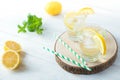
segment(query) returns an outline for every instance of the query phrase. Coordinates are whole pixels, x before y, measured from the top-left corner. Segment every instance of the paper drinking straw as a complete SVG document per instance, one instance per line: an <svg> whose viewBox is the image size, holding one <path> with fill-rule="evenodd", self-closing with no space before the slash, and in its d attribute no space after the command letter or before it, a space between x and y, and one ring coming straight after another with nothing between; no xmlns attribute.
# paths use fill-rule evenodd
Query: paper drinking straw
<svg viewBox="0 0 120 80"><path fill-rule="evenodd" d="M84 68L85 66L87 70L91 70L88 66L87 68L86 62L82 57L78 55L78 53L73 50L70 46L61 39L59 37L59 40L65 47L67 49L72 53L73 53L74 56L76 56L76 58L82 62L83 65L84 63Z"/></svg>
<svg viewBox="0 0 120 80"><path fill-rule="evenodd" d="M81 64L77 62L76 61L69 58L59 53L49 49L50 48L46 48L44 47L42 48L49 52L58 56L65 60L74 64L87 70L91 71L91 69L85 67L84 64Z"/></svg>

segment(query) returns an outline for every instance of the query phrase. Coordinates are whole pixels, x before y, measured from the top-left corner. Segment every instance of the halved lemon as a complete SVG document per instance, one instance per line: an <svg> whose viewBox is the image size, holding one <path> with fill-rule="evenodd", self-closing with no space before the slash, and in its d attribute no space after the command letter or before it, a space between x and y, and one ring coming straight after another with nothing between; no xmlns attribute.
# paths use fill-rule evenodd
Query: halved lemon
<svg viewBox="0 0 120 80"><path fill-rule="evenodd" d="M62 10L62 6L60 2L56 1L50 1L52 2L48 2L45 8L46 12L49 14L54 16L60 14Z"/></svg>
<svg viewBox="0 0 120 80"><path fill-rule="evenodd" d="M13 50L17 52L20 52L21 51L21 47L20 44L16 43L18 42L12 41L6 41L4 47L5 52L6 51L9 50Z"/></svg>
<svg viewBox="0 0 120 80"><path fill-rule="evenodd" d="M12 70L18 67L20 63L20 55L16 52L12 50L9 50L5 52L2 57L2 62L5 67L11 70Z"/></svg>
<svg viewBox="0 0 120 80"><path fill-rule="evenodd" d="M82 14L83 15L87 15L94 14L94 10L92 8L88 7L85 7L81 9L78 11L79 16L80 15Z"/></svg>

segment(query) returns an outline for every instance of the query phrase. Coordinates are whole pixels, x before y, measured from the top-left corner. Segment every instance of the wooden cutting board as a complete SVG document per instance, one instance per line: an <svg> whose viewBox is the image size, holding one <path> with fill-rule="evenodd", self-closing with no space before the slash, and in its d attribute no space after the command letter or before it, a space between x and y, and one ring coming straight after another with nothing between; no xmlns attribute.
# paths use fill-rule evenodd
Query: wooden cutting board
<svg viewBox="0 0 120 80"><path fill-rule="evenodd" d="M111 33L107 32L107 35L105 39L106 40L107 50L107 54L106 56L101 58L97 61L93 63L89 62L87 62L88 68L89 66L92 70L93 71L88 71L71 63L66 61L61 58L57 56L55 56L56 60L57 63L65 70L72 73L77 74L90 74L97 73L104 70L110 66L112 65L116 58L117 54L117 52L118 48L117 43L115 39ZM55 45L54 49L55 51L60 53L64 55L65 55L65 56L77 61L77 62L81 62L74 56L73 55L73 54L66 49L57 39ZM69 46L79 54L80 54L80 49L78 48L80 48L78 44L72 41L68 38L68 35L66 31L65 33L64 33L61 35L60 36L61 39L68 44L69 44Z"/></svg>

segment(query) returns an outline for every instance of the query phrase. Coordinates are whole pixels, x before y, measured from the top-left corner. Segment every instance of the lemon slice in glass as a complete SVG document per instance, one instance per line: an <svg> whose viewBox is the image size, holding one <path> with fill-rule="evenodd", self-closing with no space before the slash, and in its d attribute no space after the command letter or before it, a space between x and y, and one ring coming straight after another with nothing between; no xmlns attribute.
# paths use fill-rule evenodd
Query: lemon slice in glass
<svg viewBox="0 0 120 80"><path fill-rule="evenodd" d="M77 20L75 17L76 17L76 13L74 12L70 12L66 14L64 18L64 22L67 28L71 30L73 29L74 25Z"/></svg>
<svg viewBox="0 0 120 80"><path fill-rule="evenodd" d="M94 10L92 8L88 7L85 7L83 8L78 11L78 15L82 15L80 14L84 15L87 15L94 14Z"/></svg>
<svg viewBox="0 0 120 80"><path fill-rule="evenodd" d="M87 31L92 33L90 34L94 37L93 38L97 45L99 49L102 54L102 55L106 55L106 42L103 36L97 31L92 28L85 28L81 29L82 32L86 32Z"/></svg>
<svg viewBox="0 0 120 80"><path fill-rule="evenodd" d="M97 33L95 33L97 34L93 37L99 48L101 53L103 54L101 55L106 55L106 43L104 38L101 34Z"/></svg>
<svg viewBox="0 0 120 80"><path fill-rule="evenodd" d="M2 62L5 67L11 70L15 69L19 66L20 62L20 55L16 52L12 50L9 50L5 52L2 57Z"/></svg>

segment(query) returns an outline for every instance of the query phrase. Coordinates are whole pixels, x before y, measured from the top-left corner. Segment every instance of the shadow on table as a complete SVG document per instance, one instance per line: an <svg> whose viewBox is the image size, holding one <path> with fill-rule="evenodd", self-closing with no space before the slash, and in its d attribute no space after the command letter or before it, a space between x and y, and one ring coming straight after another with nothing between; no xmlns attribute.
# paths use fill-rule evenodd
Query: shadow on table
<svg viewBox="0 0 120 80"><path fill-rule="evenodd" d="M21 58L21 62L19 67L18 67L13 71L17 72L21 72L26 70L27 69L23 60L25 56L25 52L23 51L21 51L20 54Z"/></svg>

